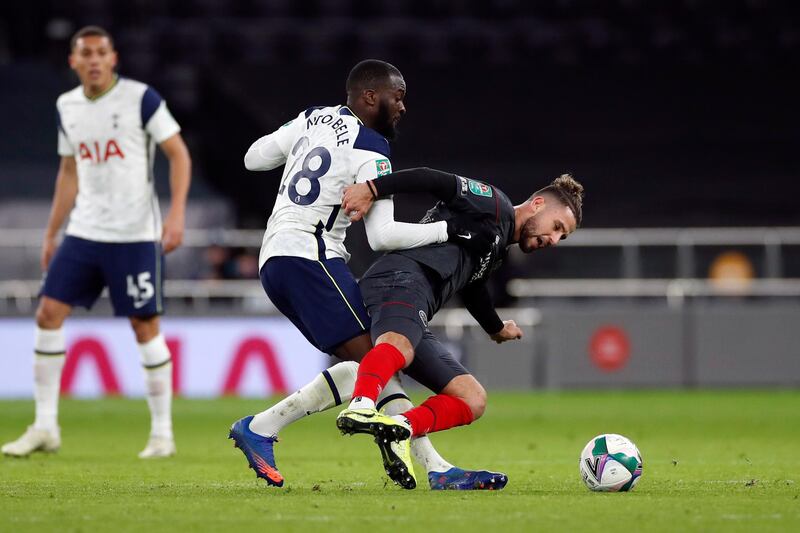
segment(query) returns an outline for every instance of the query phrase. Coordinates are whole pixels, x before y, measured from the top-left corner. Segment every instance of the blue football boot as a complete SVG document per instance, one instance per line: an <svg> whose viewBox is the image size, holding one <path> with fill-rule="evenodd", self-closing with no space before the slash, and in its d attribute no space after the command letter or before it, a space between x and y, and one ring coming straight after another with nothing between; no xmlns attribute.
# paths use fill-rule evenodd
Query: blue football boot
<svg viewBox="0 0 800 533"><path fill-rule="evenodd" d="M255 471L258 478L265 479L269 485L280 487L284 485L284 479L276 467L273 451L273 444L278 441L276 437L264 437L253 432L248 428L253 417L249 416L236 421L232 426L228 437L234 440L236 448L240 449L247 459L250 467Z"/></svg>
<svg viewBox="0 0 800 533"><path fill-rule="evenodd" d="M481 471L470 471L461 469L457 467L453 467L444 472L429 472L428 477L430 486L432 490L500 490L504 488L508 481L507 475L501 473L479 470Z"/></svg>

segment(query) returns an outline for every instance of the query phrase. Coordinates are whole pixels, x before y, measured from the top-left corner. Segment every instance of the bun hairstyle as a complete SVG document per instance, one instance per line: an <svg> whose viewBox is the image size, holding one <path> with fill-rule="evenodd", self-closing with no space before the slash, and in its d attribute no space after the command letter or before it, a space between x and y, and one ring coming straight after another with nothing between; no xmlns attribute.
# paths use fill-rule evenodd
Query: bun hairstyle
<svg viewBox="0 0 800 533"><path fill-rule="evenodd" d="M554 197L564 205L570 208L576 219L577 226L580 226L582 222L582 205L584 193L584 187L578 181L573 178L571 174L565 173L554 179L551 184L534 193L531 197L546 195L546 194Z"/></svg>

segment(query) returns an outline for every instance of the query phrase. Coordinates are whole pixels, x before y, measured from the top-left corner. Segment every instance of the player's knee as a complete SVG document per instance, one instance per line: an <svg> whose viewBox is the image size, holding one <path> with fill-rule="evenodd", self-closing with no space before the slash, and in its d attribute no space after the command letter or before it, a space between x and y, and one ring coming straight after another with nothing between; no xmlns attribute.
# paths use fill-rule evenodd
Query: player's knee
<svg viewBox="0 0 800 533"><path fill-rule="evenodd" d="M441 392L461 399L471 410L474 421L482 416L485 410L487 401L487 393L481 384L471 374L465 374L453 378Z"/></svg>
<svg viewBox="0 0 800 533"><path fill-rule="evenodd" d="M137 343L142 344L148 342L154 338L159 334L159 323L158 316L153 316L151 317L130 317L130 322L136 338Z"/></svg>
<svg viewBox="0 0 800 533"><path fill-rule="evenodd" d="M406 361L406 366L410 364L413 360L414 354L414 348L409 339L405 336L399 333L389 331L383 334L378 337L375 342L375 346L382 343L389 343L402 353Z"/></svg>
<svg viewBox="0 0 800 533"><path fill-rule="evenodd" d="M487 403L487 393L481 384L476 380L473 387L465 401L470 408L473 414L473 420L476 420L484 414Z"/></svg>
<svg viewBox="0 0 800 533"><path fill-rule="evenodd" d="M48 298L42 298L37 308L35 318L38 327L42 329L57 329L61 327L68 313L68 307L59 304ZM67 309L60 309L64 307Z"/></svg>

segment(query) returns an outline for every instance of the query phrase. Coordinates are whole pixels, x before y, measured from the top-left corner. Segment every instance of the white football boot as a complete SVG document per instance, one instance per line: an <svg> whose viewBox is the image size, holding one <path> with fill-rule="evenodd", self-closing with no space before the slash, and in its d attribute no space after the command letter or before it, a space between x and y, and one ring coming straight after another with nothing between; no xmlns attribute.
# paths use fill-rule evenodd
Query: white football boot
<svg viewBox="0 0 800 533"><path fill-rule="evenodd" d="M45 430L37 429L30 425L21 437L14 441L4 444L0 450L3 454L16 457L25 457L34 452L40 451L49 453L58 451L61 444L60 431L57 427L55 430Z"/></svg>
<svg viewBox="0 0 800 533"><path fill-rule="evenodd" d="M146 446L138 455L139 458L143 459L169 457L176 454L176 447L173 437L151 436L150 437Z"/></svg>

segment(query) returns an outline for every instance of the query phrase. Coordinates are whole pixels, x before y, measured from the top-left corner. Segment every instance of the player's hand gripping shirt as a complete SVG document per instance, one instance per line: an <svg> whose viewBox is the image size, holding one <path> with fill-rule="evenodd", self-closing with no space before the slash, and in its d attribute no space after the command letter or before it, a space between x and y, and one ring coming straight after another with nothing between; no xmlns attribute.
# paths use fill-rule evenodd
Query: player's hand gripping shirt
<svg viewBox="0 0 800 533"><path fill-rule="evenodd" d="M78 184L78 195L66 230L66 234L94 241L113 242L158 241L161 237L161 218L153 181L153 165L156 146L179 132L180 128L168 110L165 103L157 92L145 84L129 79L119 78L107 92L94 99L87 98L81 86L61 95L57 101L58 133L58 153L62 156L74 156L77 164Z"/></svg>
<svg viewBox="0 0 800 533"><path fill-rule="evenodd" d="M285 164L276 201L265 232L260 255L259 267L272 256L291 256L315 260L335 258L350 259L343 242L351 220L340 209L343 191L346 186L366 181L391 173L389 141L372 129L365 127L347 106L308 108L275 132L261 138L252 145L245 156L245 166L250 170L269 170ZM393 221L393 204L391 199L378 200L365 218L367 234L374 248L407 248L446 240L446 227L397 223ZM388 234L395 236L386 240Z"/></svg>

